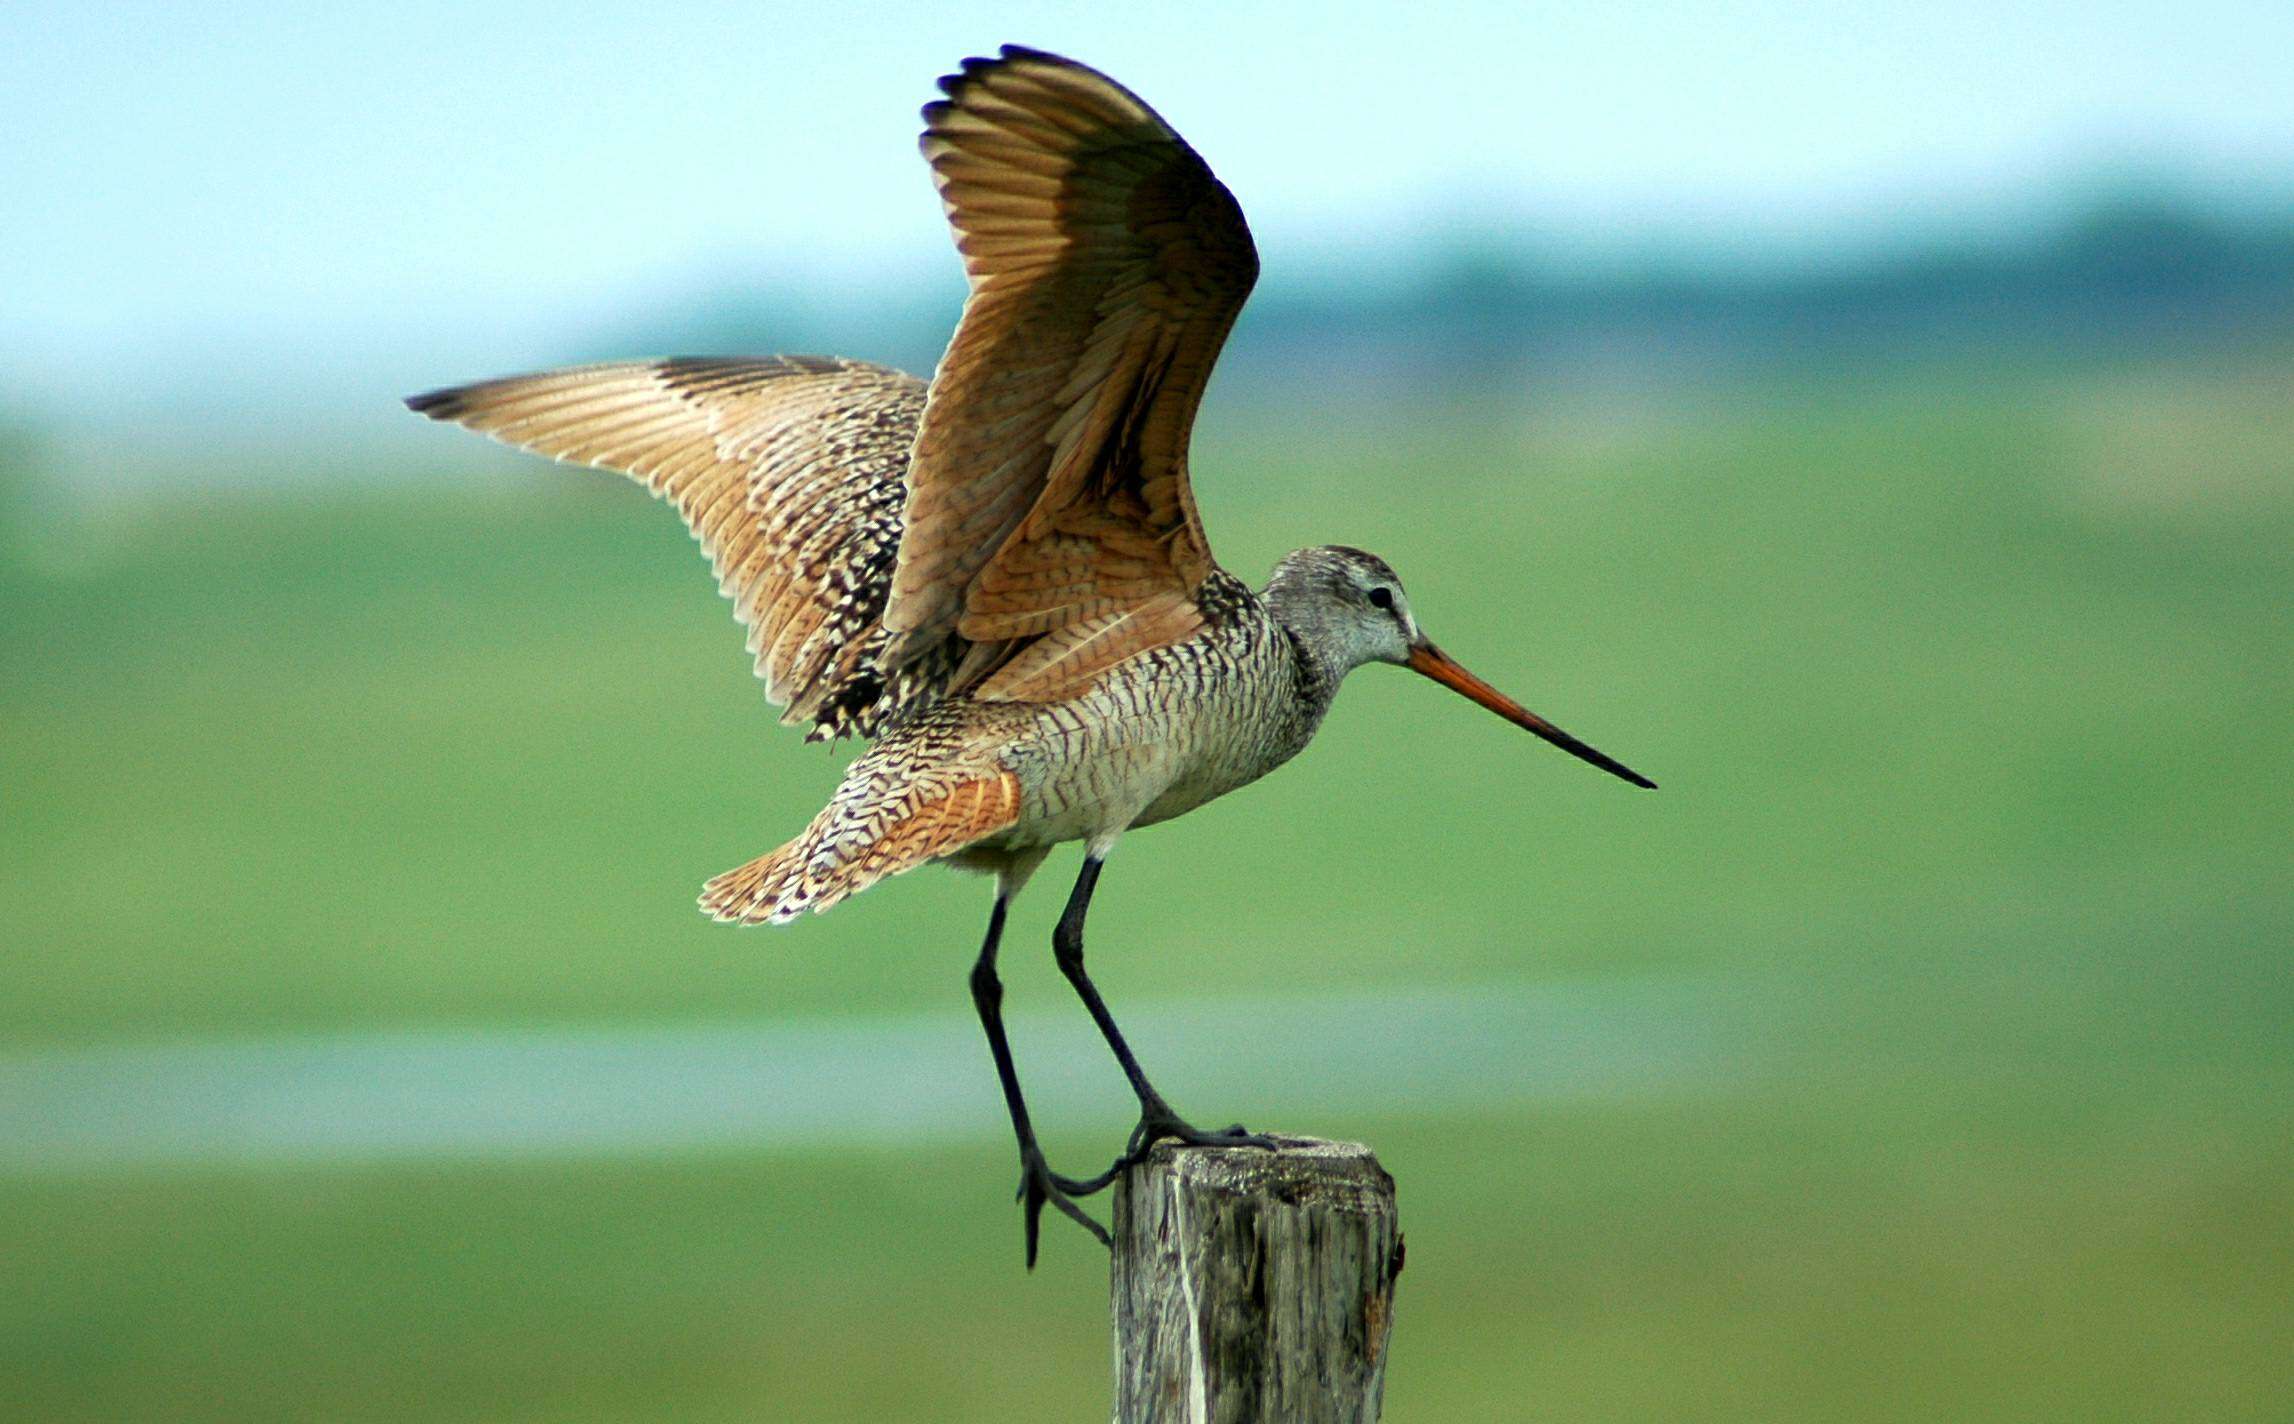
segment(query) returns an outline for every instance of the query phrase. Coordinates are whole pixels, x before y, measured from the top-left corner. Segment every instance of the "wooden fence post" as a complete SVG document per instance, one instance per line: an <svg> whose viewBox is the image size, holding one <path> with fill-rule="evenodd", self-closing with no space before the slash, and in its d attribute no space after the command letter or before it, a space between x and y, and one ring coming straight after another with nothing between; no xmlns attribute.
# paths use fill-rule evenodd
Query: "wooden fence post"
<svg viewBox="0 0 2294 1424"><path fill-rule="evenodd" d="M1366 1146L1280 1137L1281 1150L1189 1148L1166 1142L1115 1184L1112 1282L1118 1424L1374 1424L1380 1412L1395 1282L1403 1261L1393 1182Z"/></svg>

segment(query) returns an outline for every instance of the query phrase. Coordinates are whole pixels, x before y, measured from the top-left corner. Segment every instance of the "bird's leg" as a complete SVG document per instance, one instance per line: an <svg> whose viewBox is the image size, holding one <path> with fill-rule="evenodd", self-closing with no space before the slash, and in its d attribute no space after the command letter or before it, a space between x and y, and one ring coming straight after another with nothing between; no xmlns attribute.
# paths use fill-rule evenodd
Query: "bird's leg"
<svg viewBox="0 0 2294 1424"><path fill-rule="evenodd" d="M1093 1234L1104 1245L1111 1244L1107 1232L1070 1198L1099 1188L1051 1173L1038 1145L1023 1096L1001 1018L1002 985L994 967L1008 906L1008 894L998 893L985 940L969 977L972 997L987 1036L1022 1157L1023 1175L1018 1196L1024 1207L1027 1268L1032 1269L1037 1259L1040 1212L1047 1201Z"/></svg>
<svg viewBox="0 0 2294 1424"><path fill-rule="evenodd" d="M1070 1184L1072 1191L1098 1191L1131 1166L1144 1159L1156 1141L1168 1137L1190 1145L1276 1147L1272 1140L1237 1126L1217 1131L1204 1131L1184 1121L1149 1082L1084 967L1083 927L1103 861L1088 854L1054 935L1055 960L1086 1007L1121 1066L1140 1104L1141 1116L1123 1153L1104 1173Z"/></svg>

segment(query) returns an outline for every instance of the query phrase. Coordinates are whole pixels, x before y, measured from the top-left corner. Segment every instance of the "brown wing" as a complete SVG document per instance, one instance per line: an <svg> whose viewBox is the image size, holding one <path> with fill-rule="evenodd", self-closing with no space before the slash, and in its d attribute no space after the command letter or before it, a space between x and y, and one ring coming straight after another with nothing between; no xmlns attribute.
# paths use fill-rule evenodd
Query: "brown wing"
<svg viewBox="0 0 2294 1424"><path fill-rule="evenodd" d="M674 504L711 561L721 591L732 600L769 698L787 707L784 723L816 722L815 736L872 732L892 712L937 695L963 646L949 643L887 683L876 662L893 636L881 624L898 544L907 459L924 403L924 383L904 373L860 362L802 357L673 360L592 366L485 382L412 397L409 407L552 458L623 472Z"/></svg>
<svg viewBox="0 0 2294 1424"><path fill-rule="evenodd" d="M940 645L951 632L978 644L1075 633L1076 655L1102 667L1156 644L1102 631L1149 630L1162 643L1187 635L1201 619L1170 616L1214 566L1188 486L1187 443L1206 378L1258 271L1255 250L1237 204L1200 159L1146 104L1101 74L1057 57L1006 46L999 60L973 60L942 83L950 98L927 107L923 142L972 285L961 323L931 388L912 459L905 523L886 625L901 635L890 652L894 664ZM1089 668L1035 668L1029 684L1058 685ZM1127 616L1152 603L1155 618Z"/></svg>

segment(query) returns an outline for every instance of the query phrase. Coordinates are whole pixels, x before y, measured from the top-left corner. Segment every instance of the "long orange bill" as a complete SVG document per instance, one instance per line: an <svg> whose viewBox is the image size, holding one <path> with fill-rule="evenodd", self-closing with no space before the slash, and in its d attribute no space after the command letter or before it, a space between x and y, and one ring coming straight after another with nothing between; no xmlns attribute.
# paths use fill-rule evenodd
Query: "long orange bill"
<svg viewBox="0 0 2294 1424"><path fill-rule="evenodd" d="M1637 786L1655 790L1656 784L1531 712L1484 682L1430 643L1422 643L1412 649L1406 666L1453 690L1575 756Z"/></svg>

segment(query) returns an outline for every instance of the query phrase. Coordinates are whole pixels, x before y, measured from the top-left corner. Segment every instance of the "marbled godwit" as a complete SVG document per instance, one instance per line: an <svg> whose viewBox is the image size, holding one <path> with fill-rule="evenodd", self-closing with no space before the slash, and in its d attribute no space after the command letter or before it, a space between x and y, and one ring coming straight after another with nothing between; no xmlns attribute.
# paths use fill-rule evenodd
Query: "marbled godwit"
<svg viewBox="0 0 2294 1424"><path fill-rule="evenodd" d="M734 605L768 696L813 737L875 737L826 807L796 839L707 883L700 904L719 921L785 923L931 860L994 874L996 897L970 982L1020 1147L1028 1263L1047 1201L1106 1240L1072 1198L1098 1190L1162 1136L1212 1146L1268 1146L1240 1127L1208 1132L1184 1122L1149 1082L1084 968L1083 923L1107 853L1124 830L1170 819L1268 773L1306 746L1348 672L1372 661L1406 665L1636 786L1654 785L1482 683L1424 637L1394 571L1372 554L1336 545L1291 553L1255 593L1213 560L1189 489L1188 438L1206 378L1257 273L1256 251L1237 204L1193 150L1139 98L1088 67L1009 46L940 81L947 98L926 107L923 146L970 278L970 298L934 381L855 361L813 358L679 359L581 368L481 383L412 397L410 407L540 454L626 473L678 507ZM1126 1073L1142 1115L1116 1165L1086 1180L1053 1174L1037 1146L1000 1017L999 942L1009 903L1055 845L1079 839L1086 857L1054 936L1055 958Z"/></svg>

